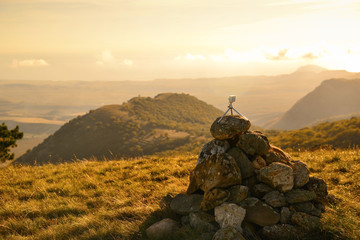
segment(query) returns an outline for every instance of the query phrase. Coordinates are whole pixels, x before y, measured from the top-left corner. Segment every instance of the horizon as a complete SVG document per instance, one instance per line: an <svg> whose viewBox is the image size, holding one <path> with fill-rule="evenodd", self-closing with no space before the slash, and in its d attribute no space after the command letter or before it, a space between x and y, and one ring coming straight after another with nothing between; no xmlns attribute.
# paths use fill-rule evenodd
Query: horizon
<svg viewBox="0 0 360 240"><path fill-rule="evenodd" d="M331 0L291 0L287 1L275 0L265 0L254 2L228 0L224 2L216 0L209 1L201 0L194 2L188 1L140 0L136 1L124 0L120 1L78 0L5 0L0 3L0 33L2 37L2 43L0 47L0 79L8 80L103 81L146 81L158 79L205 78L290 74L303 65L318 65L330 70L345 70L351 72L360 72L360 49L358 45L360 34L356 29L360 22L360 3L354 0L339 1Z"/></svg>

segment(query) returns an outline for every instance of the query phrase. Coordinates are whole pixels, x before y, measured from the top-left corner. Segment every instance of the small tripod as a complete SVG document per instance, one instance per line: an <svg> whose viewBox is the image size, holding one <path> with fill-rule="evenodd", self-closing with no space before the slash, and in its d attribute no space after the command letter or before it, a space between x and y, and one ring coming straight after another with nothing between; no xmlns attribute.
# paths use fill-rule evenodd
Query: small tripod
<svg viewBox="0 0 360 240"><path fill-rule="evenodd" d="M231 113L231 117L233 114L233 110L242 117L247 120L248 120L247 118L235 109L232 105L232 103L236 101L236 96L234 95L229 95L228 99L229 101L228 109L227 110L218 121L217 123L219 124L225 116L230 110Z"/></svg>

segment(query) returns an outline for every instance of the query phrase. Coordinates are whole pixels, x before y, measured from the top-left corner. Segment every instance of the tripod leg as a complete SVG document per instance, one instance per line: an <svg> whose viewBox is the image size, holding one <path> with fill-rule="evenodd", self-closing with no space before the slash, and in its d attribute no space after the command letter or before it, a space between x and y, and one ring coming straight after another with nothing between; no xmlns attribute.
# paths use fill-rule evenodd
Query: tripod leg
<svg viewBox="0 0 360 240"><path fill-rule="evenodd" d="M242 117L247 120L248 120L248 119L234 108L233 108L236 113L237 113Z"/></svg>
<svg viewBox="0 0 360 240"><path fill-rule="evenodd" d="M228 109L222 116L218 121L217 123L220 123L221 121L228 112L229 112L230 108L228 108Z"/></svg>

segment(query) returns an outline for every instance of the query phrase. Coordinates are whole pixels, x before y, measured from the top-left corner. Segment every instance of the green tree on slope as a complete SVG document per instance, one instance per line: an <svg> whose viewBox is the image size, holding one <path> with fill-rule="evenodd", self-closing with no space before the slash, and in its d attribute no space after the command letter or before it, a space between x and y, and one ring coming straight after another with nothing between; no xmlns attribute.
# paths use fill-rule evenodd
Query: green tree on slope
<svg viewBox="0 0 360 240"><path fill-rule="evenodd" d="M4 162L7 160L11 160L14 158L14 154L9 152L11 147L16 147L16 140L21 139L22 139L24 133L20 132L19 133L19 128L17 125L13 130L9 130L5 123L0 124L0 162Z"/></svg>

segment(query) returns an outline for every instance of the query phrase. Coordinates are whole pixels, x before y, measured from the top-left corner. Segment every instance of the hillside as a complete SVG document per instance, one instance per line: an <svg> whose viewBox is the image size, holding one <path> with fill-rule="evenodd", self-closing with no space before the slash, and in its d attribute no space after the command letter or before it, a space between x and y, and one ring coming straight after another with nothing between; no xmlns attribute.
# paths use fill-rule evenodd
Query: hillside
<svg viewBox="0 0 360 240"><path fill-rule="evenodd" d="M153 98L147 97L136 97L121 105L108 105L91 111L83 116L79 116L65 124L60 129L31 151L18 158L14 163L19 164L41 164L49 162L56 163L94 157L101 159L108 159L141 156L179 148L193 149L209 137L208 127L222 112L214 107L187 94L168 94L160 94Z"/></svg>
<svg viewBox="0 0 360 240"><path fill-rule="evenodd" d="M360 79L349 80L341 79L330 79L322 82L320 86L319 86L302 98L279 119L274 122L267 125L266 128L277 129L283 129L287 130L294 129L298 129L309 125L322 119L343 115L360 112Z"/></svg>
<svg viewBox="0 0 360 240"><path fill-rule="evenodd" d="M282 148L291 148L295 150L302 149L310 149L319 148L327 146L338 148L351 148L355 146L360 146L360 118L353 117L353 118L346 120L340 120L338 121L321 123L317 125L312 127L308 127L297 130L287 131L268 131L268 135L270 139L273 144Z"/></svg>

